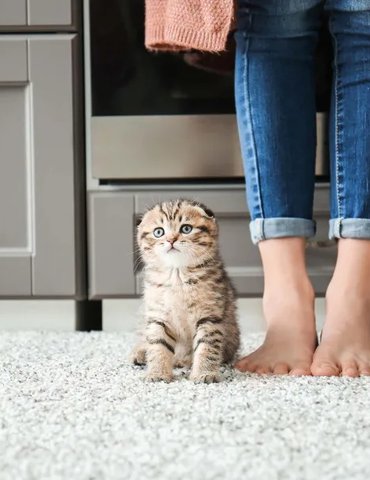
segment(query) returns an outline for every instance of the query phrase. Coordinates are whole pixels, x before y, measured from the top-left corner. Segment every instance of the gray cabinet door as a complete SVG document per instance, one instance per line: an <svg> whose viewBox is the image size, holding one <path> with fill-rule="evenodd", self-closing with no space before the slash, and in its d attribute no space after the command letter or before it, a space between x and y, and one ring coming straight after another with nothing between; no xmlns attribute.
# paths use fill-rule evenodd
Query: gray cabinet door
<svg viewBox="0 0 370 480"><path fill-rule="evenodd" d="M0 0L0 29L7 29L20 27L51 26L71 26L74 22L75 12L81 1L79 0Z"/></svg>
<svg viewBox="0 0 370 480"><path fill-rule="evenodd" d="M29 202L32 170L29 152L29 131L30 123L27 117L27 97L29 93L29 80L27 62L28 55L26 39L0 41L0 295L31 295L31 268L32 246L31 204Z"/></svg>
<svg viewBox="0 0 370 480"><path fill-rule="evenodd" d="M72 51L73 35L54 36L0 36L0 296L73 296L76 292L74 206L74 152Z"/></svg>

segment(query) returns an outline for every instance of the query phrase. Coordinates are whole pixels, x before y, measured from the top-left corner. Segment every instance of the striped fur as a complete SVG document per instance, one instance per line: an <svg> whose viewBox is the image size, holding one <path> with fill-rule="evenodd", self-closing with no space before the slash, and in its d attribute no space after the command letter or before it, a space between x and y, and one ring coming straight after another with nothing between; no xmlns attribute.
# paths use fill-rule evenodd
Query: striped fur
<svg viewBox="0 0 370 480"><path fill-rule="evenodd" d="M157 204L145 213L138 227L137 238L144 265L144 309L145 325L140 342L133 353L133 361L138 364L148 363L147 379L154 381L158 380L171 381L173 366L191 366L190 378L196 382L214 382L220 379L219 372L221 364L232 362L238 349L240 335L236 317L235 294L220 257L218 246L218 226L213 213L201 204L187 200L178 200ZM181 229L189 230L188 224L192 229L190 233L182 233Z"/></svg>

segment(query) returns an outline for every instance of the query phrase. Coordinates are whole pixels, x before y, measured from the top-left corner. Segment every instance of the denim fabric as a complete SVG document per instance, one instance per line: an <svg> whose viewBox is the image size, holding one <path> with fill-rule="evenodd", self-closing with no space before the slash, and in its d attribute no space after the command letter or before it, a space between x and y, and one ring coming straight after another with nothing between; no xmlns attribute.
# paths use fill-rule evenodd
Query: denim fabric
<svg viewBox="0 0 370 480"><path fill-rule="evenodd" d="M330 117L331 214L329 237L370 238L370 0L239 0L238 23L236 37L237 43L235 85L238 125L246 179L247 200L251 217L250 229L253 243L257 243L263 239L290 236L309 237L315 235L315 223L312 217L313 204L316 139L315 76L315 52L318 34L324 18L328 18L334 49L333 82Z"/></svg>

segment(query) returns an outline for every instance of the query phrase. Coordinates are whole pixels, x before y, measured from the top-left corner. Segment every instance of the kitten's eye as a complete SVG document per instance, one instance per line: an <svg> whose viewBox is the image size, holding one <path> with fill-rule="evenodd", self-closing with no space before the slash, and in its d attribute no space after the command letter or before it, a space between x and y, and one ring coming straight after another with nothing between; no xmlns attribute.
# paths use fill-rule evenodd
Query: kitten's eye
<svg viewBox="0 0 370 480"><path fill-rule="evenodd" d="M164 235L164 229L160 227L154 229L153 234L156 238L158 238Z"/></svg>
<svg viewBox="0 0 370 480"><path fill-rule="evenodd" d="M192 231L193 227L192 226L188 224L185 224L181 226L180 231L181 233L188 234Z"/></svg>

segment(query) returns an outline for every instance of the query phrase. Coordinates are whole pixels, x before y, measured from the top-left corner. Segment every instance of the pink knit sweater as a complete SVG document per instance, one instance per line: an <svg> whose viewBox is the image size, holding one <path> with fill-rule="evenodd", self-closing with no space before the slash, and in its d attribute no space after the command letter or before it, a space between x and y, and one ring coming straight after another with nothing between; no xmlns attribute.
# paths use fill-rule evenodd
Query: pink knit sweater
<svg viewBox="0 0 370 480"><path fill-rule="evenodd" d="M146 0L146 17L145 40L146 48L154 50L186 50L193 49L205 51L217 52L225 50L228 33L232 27L234 19L234 0Z"/></svg>

